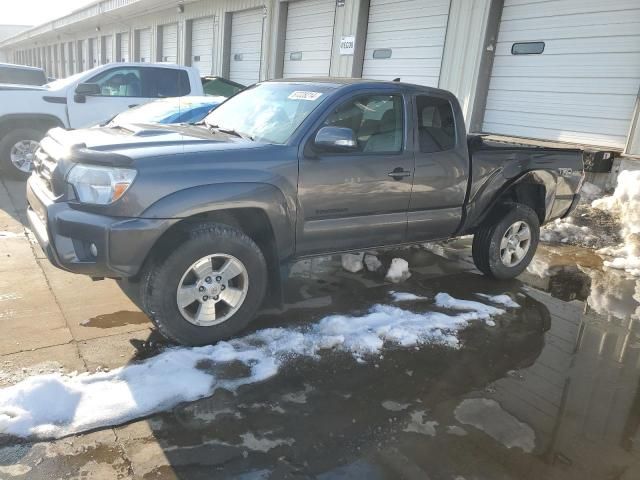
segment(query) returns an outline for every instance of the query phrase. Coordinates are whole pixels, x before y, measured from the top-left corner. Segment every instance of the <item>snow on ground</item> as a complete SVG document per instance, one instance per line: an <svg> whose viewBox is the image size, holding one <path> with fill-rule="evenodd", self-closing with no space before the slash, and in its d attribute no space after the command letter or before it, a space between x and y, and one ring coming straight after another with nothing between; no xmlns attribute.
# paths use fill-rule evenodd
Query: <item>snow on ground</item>
<svg viewBox="0 0 640 480"><path fill-rule="evenodd" d="M502 408L499 403L492 399L478 398L464 399L454 411L455 418L462 424L471 425L487 434L508 448L520 447L525 453L531 453L535 447L535 433L530 426L520 421Z"/></svg>
<svg viewBox="0 0 640 480"><path fill-rule="evenodd" d="M395 302L412 301L426 300L426 297L416 295L412 293L406 292L400 292L390 291L389 293L392 297Z"/></svg>
<svg viewBox="0 0 640 480"><path fill-rule="evenodd" d="M341 263L343 268L348 271L353 273L357 273L363 269L363 253L351 254L353 253L349 253L341 255Z"/></svg>
<svg viewBox="0 0 640 480"><path fill-rule="evenodd" d="M621 235L624 243L616 247L608 247L601 249L598 253L611 258L605 261L605 267L623 270L634 276L640 276L640 171L625 171L619 173L617 185L613 195L596 200L592 204L593 208L605 211L617 217L621 225Z"/></svg>
<svg viewBox="0 0 640 480"><path fill-rule="evenodd" d="M407 280L411 275L409 269L409 265L407 261L401 258L394 258L391 263L390 267L386 275L385 279L394 283L398 283Z"/></svg>
<svg viewBox="0 0 640 480"><path fill-rule="evenodd" d="M488 321L492 315L500 315L505 311L477 302L459 300L443 293L437 296L439 306L463 311L449 314L435 311L416 313L389 305L375 305L365 315L355 316L335 315L326 317L317 323L298 328L272 328L261 330L247 336L205 347L191 348L171 348L148 360L109 371L66 375L59 372L29 377L17 384L0 390L0 433L24 437L57 437L122 423L173 407L178 404L209 396L219 388L236 391L240 386L263 381L277 374L282 365L296 356L317 357L321 350L332 349L350 353L357 361L364 362L368 355L379 354L386 343L407 347L431 343L459 348L457 333L474 321ZM241 363L246 369L244 376L230 378L227 367Z"/></svg>
<svg viewBox="0 0 640 480"><path fill-rule="evenodd" d="M520 308L520 305L516 302L508 295L505 294L492 296L490 295L480 293L476 293L476 297L477 296L493 303L498 304L504 306L508 308Z"/></svg>

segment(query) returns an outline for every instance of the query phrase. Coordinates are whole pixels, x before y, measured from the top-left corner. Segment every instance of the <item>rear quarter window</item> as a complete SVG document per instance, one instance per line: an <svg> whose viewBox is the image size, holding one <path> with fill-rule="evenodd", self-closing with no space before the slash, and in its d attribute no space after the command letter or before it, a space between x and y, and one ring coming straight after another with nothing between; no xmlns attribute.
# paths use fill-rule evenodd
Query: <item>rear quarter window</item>
<svg viewBox="0 0 640 480"><path fill-rule="evenodd" d="M424 153L432 153L449 150L455 147L456 143L456 135L455 118L453 108L450 102L445 99L433 96L420 95L416 97L419 139L420 151Z"/></svg>
<svg viewBox="0 0 640 480"><path fill-rule="evenodd" d="M33 85L38 86L46 84L46 78L43 71L26 69L6 67L0 67L0 83L18 84L27 85Z"/></svg>
<svg viewBox="0 0 640 480"><path fill-rule="evenodd" d="M189 77L187 71L178 69L145 67L141 69L142 76L143 96L147 98L156 98L179 97L191 94L191 87Z"/></svg>

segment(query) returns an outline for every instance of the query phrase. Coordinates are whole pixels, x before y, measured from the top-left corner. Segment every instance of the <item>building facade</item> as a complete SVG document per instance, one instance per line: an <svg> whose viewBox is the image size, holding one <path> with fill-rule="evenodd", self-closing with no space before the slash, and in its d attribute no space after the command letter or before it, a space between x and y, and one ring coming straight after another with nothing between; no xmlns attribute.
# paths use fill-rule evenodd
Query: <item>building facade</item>
<svg viewBox="0 0 640 480"><path fill-rule="evenodd" d="M61 78L106 63L124 61L164 61L196 66L203 75L221 75L247 85L261 80L284 77L335 76L394 79L448 89L459 97L470 131L590 145L640 155L640 2L631 0L481 0L100 0L67 16L28 30L0 43L0 50L17 63L41 66L52 76Z"/></svg>

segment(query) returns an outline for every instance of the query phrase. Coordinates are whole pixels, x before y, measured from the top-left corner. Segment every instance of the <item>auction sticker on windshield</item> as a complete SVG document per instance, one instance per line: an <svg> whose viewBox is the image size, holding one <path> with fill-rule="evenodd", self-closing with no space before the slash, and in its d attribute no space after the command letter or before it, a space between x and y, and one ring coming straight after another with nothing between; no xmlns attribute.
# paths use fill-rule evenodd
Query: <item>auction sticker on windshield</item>
<svg viewBox="0 0 640 480"><path fill-rule="evenodd" d="M303 91L293 91L288 97L289 99L296 100L301 100L314 101L318 99L322 94L321 92Z"/></svg>

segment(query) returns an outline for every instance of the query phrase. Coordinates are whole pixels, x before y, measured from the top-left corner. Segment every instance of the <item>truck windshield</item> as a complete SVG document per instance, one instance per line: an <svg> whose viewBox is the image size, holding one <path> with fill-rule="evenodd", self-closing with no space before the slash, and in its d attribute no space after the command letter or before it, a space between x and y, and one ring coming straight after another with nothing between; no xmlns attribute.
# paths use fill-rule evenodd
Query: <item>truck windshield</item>
<svg viewBox="0 0 640 480"><path fill-rule="evenodd" d="M221 105L205 118L205 123L208 127L236 133L240 136L264 143L285 144L291 136L309 114L328 96L328 92L332 89L331 85L295 83L264 83L255 86L241 92Z"/></svg>

